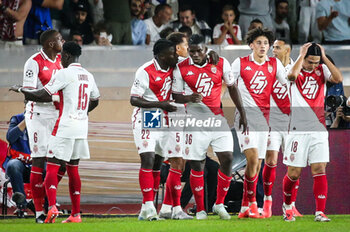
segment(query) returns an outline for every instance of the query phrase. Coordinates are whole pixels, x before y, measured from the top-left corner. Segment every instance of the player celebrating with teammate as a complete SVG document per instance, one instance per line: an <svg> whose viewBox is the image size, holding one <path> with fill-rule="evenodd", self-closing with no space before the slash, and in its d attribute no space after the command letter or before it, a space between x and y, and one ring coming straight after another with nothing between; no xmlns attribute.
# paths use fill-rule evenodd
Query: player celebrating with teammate
<svg viewBox="0 0 350 232"><path fill-rule="evenodd" d="M285 144L285 138L288 132L290 111L290 101L287 87L283 85L277 80L273 83L273 90L271 96L269 125L270 126L265 163L263 171L264 203L264 217L268 218L272 216L272 191L276 175L276 170L278 157L278 153L282 144ZM278 58L282 63L286 70L287 73L295 62L290 57L291 49L291 45L284 40L276 39L273 45L273 51L274 57ZM295 188L292 194L292 203L295 216L302 216L295 207L295 201L299 184Z"/></svg>
<svg viewBox="0 0 350 232"><path fill-rule="evenodd" d="M29 101L26 105L25 121L26 123L28 134L32 160L32 166L30 178L30 182L36 213L36 223L44 223L45 217L43 209L45 190L43 184L43 174L46 158L48 141L58 116L58 112L51 100L50 102L43 102ZM64 41L58 31L52 30L46 30L40 37L40 42L43 46L42 49L27 60L24 67L23 89L40 89L49 82L55 73L62 68L61 63L61 56L57 53L61 52ZM65 172L65 168L63 166L58 173L58 178L60 181Z"/></svg>
<svg viewBox="0 0 350 232"><path fill-rule="evenodd" d="M220 98L222 83L224 81L228 87L230 95L241 115L239 124L244 132L246 128L246 122L245 111L243 110L239 93L234 85L234 81L228 61L221 56L217 65L212 65L207 62L207 48L204 44L204 38L199 35L192 35L189 41L189 51L190 57L179 63L174 71L174 80L172 89L174 98L177 103L187 103L186 107L188 119L192 120L209 119L219 120L220 128L199 128L185 126L184 151L184 159L190 160L191 169L190 180L191 189L194 195L197 206L196 219L207 219L207 215L204 207L204 164L208 147L210 144L218 157L220 162L220 168L218 174L217 199L213 207L213 211L219 215L221 219L230 219L230 216L224 207L223 203L230 184L232 172L233 148L233 140L231 132L223 115L223 112L220 106L221 102Z"/></svg>
<svg viewBox="0 0 350 232"><path fill-rule="evenodd" d="M175 51L175 46L173 42L165 39L160 39L153 46L154 59L146 63L139 68L135 75L135 80L131 89L131 96L130 101L131 105L135 106L132 118L132 123L134 138L141 160L141 167L139 173L139 180L140 186L143 196L143 200L139 220L145 219L150 220L157 219L157 211L153 204L154 194L153 189L157 184L159 187L159 181L156 182L153 176L153 169L159 170L161 163L155 161L156 154L167 157L168 151L176 151L174 157L183 155L178 151L181 147L181 143L175 139L170 143L168 142L169 136L166 129L162 129L158 130L149 128L144 128L145 119L147 118L143 117L145 109L152 108L156 108L156 110L148 112L152 114L151 121L158 119L159 122L162 114L166 116L166 113L176 111L176 106L170 104L170 99L171 87L173 76L173 69L178 61L178 57Z"/></svg>
<svg viewBox="0 0 350 232"><path fill-rule="evenodd" d="M260 218L256 201L256 188L261 162L265 157L268 137L269 125L268 125L270 105L270 96L272 91L273 85L277 79L283 86L286 82L286 76L285 69L280 61L273 57L269 58L267 55L269 48L273 41L273 32L266 29L256 28L248 32L247 37L247 43L253 51L249 56L238 58L232 63L232 69L234 76L238 83L238 88L241 94L243 105L246 111L248 123L247 132L239 130L237 122L235 125L240 145L245 154L247 160L247 164L245 172L244 187L242 206L238 218L248 217L255 218Z"/></svg>
<svg viewBox="0 0 350 232"><path fill-rule="evenodd" d="M57 175L60 167L67 163L67 171L69 179L69 188L72 205L72 211L70 216L62 223L81 222L80 213L80 204L81 182L78 170L79 159L88 159L90 155L87 141L88 125L88 113L98 105L99 92L96 85L92 74L85 70L78 62L78 58L81 54L81 47L73 42L68 42L63 45L62 56L62 64L65 69L58 71L52 79L41 89L32 91L14 86L10 90L18 92L22 92L27 100L39 102L46 102L51 101L52 95L58 91L60 100L59 107L59 116L48 142L48 155L47 170L44 184L49 203L49 211L45 223L53 223L59 212L56 207L56 196L58 181Z"/></svg>
<svg viewBox="0 0 350 232"><path fill-rule="evenodd" d="M284 201L283 208L285 221L294 221L295 219L293 212L291 194L300 176L302 168L310 164L312 173L314 180L314 184L313 188L316 204L315 221L326 222L330 220L324 213L327 197L328 186L326 175L326 165L329 161L329 155L328 134L325 123L324 107L325 89L325 85L327 81L334 83L340 83L343 79L340 72L325 55L324 49L321 45L306 43L300 49L300 55L288 74L288 78L291 82L291 102L292 110L291 114L290 131L286 139L286 147L283 161L288 167L288 171L284 178L283 183ZM320 65L321 60L325 63Z"/></svg>

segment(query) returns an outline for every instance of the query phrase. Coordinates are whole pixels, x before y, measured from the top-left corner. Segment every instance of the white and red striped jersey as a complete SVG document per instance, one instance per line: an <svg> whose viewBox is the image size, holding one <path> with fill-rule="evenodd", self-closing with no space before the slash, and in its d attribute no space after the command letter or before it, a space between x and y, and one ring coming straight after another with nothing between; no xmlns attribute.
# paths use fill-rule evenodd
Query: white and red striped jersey
<svg viewBox="0 0 350 232"><path fill-rule="evenodd" d="M173 68L169 68L166 70L162 70L156 59L152 59L152 60L148 62L143 65L136 71L135 78L133 85L131 89L131 96L134 96L142 98L148 101L165 101L170 100L171 88L172 83L173 79ZM133 121L136 120L136 116L141 113L139 107L135 107L133 113Z"/></svg>
<svg viewBox="0 0 350 232"><path fill-rule="evenodd" d="M324 101L326 89L325 85L327 81L331 79L331 73L327 66L323 64L321 64L316 68L312 72L302 69L296 80L290 83L291 101L292 110L291 114L290 131L293 132L302 132L302 133L314 131L326 131L324 108Z"/></svg>
<svg viewBox="0 0 350 232"><path fill-rule="evenodd" d="M265 62L259 63L254 60L253 54L249 55L249 56L238 58L232 63L232 71L239 90L241 95L243 105L245 109L248 122L248 126L250 130L268 130L268 126L270 109L270 99L274 82L275 84L276 79L280 81L281 84L286 85L286 73L283 64L277 59L273 57L267 57ZM240 114L237 110L235 114Z"/></svg>
<svg viewBox="0 0 350 232"><path fill-rule="evenodd" d="M203 112L207 112L209 110L216 115L220 114L223 115L223 112L220 106L221 104L221 96L222 82L225 81L226 85L231 86L234 84L234 80L229 62L221 56L217 65L206 63L201 66L194 63L190 57L177 64L177 65L174 71L174 79L172 88L173 92L186 95L190 95L193 93L200 93L203 97L201 103L193 103L191 102L186 104L186 109L189 114L192 112L196 113Z"/></svg>
<svg viewBox="0 0 350 232"><path fill-rule="evenodd" d="M56 56L55 60L51 60L44 52L41 48L41 51L35 54L29 58L26 62L24 66L23 84L23 88L36 89L40 89L48 83L51 79L54 74L59 70L63 68L61 64L61 56L59 55ZM47 114L56 113L56 108L52 102L44 103L29 101L27 102L26 109L27 112L45 113Z"/></svg>
<svg viewBox="0 0 350 232"><path fill-rule="evenodd" d="M277 80L276 80L273 85L273 90L271 94L270 110L270 114L269 123L271 130L278 131L288 131L288 128L290 119L290 115L291 109L289 92L288 87L288 82L286 86L282 84ZM294 62L290 57L290 63L285 66L285 70L287 74L289 70L290 70L294 63Z"/></svg>
<svg viewBox="0 0 350 232"><path fill-rule="evenodd" d="M93 75L86 70L78 63L72 63L65 69L59 70L53 77L48 84L43 87L51 96L54 93L58 92L60 98L59 107L59 115L52 133L53 136L65 138L78 138L83 139L87 138L88 128L88 109L90 100L95 100L99 98L100 94L94 79Z"/></svg>

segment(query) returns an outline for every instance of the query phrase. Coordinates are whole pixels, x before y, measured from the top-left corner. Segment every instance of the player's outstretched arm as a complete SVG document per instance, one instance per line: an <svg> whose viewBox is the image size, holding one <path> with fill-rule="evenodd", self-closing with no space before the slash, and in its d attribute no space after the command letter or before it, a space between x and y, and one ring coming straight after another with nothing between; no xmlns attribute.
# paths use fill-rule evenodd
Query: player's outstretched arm
<svg viewBox="0 0 350 232"><path fill-rule="evenodd" d="M130 101L131 105L142 108L159 108L169 112L173 112L177 110L177 107L173 105L169 104L172 102L170 101L148 101L142 98L134 96L131 96Z"/></svg>
<svg viewBox="0 0 350 232"><path fill-rule="evenodd" d="M300 73L300 72L302 68L302 64L308 50L308 48L313 44L311 43L307 43L300 47L300 53L298 58L295 63L290 70L287 76L289 81L295 81Z"/></svg>
<svg viewBox="0 0 350 232"><path fill-rule="evenodd" d="M13 85L15 86L10 87L9 91L20 92L24 94L26 100L37 102L50 102L52 101L52 97L44 88L37 90L31 90L23 88L22 87L18 85Z"/></svg>
<svg viewBox="0 0 350 232"><path fill-rule="evenodd" d="M194 93L190 95L186 95L173 93L172 96L176 103L185 104L190 102L194 103L198 103L201 102L202 98L203 98L201 94L197 93Z"/></svg>
<svg viewBox="0 0 350 232"><path fill-rule="evenodd" d="M231 85L233 86L228 86L228 91L229 89L230 96L236 106L236 107L240 114L240 117L239 128L243 127L243 132L245 132L247 128L247 123L246 114L244 109L242 105L242 102L240 94L235 85Z"/></svg>
<svg viewBox="0 0 350 232"><path fill-rule="evenodd" d="M89 104L88 111L89 112L93 110L98 106L99 102L99 100L97 99L95 100L90 100Z"/></svg>

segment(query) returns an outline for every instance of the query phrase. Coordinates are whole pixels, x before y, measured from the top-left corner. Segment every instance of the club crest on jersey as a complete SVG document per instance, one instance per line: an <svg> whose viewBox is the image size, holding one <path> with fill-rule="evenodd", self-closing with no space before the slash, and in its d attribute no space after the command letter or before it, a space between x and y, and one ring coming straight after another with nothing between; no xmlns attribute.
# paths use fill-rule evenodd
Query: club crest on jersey
<svg viewBox="0 0 350 232"><path fill-rule="evenodd" d="M162 112L158 109L156 110L144 110L143 113L143 128L161 128L161 124Z"/></svg>
<svg viewBox="0 0 350 232"><path fill-rule="evenodd" d="M271 74L273 70L273 67L270 65L268 65L268 70Z"/></svg>
<svg viewBox="0 0 350 232"><path fill-rule="evenodd" d="M181 149L180 145L177 144L175 147L175 151L178 153L179 153Z"/></svg>
<svg viewBox="0 0 350 232"><path fill-rule="evenodd" d="M185 152L186 155L189 155L189 147L186 147Z"/></svg>
<svg viewBox="0 0 350 232"><path fill-rule="evenodd" d="M143 143L143 145L146 149L148 146L148 141L144 140Z"/></svg>
<svg viewBox="0 0 350 232"><path fill-rule="evenodd" d="M319 76L321 75L321 71L317 69L316 68L315 73L318 77Z"/></svg>
<svg viewBox="0 0 350 232"><path fill-rule="evenodd" d="M33 152L36 153L38 152L38 147L39 146L35 145L33 147Z"/></svg>
<svg viewBox="0 0 350 232"><path fill-rule="evenodd" d="M244 142L248 145L250 141L249 138L250 137L245 137Z"/></svg>
<svg viewBox="0 0 350 232"><path fill-rule="evenodd" d="M290 157L291 162L293 162L295 159L295 155L293 154L291 154Z"/></svg>
<svg viewBox="0 0 350 232"><path fill-rule="evenodd" d="M216 66L212 65L211 67L211 71L215 74L217 71L217 70Z"/></svg>

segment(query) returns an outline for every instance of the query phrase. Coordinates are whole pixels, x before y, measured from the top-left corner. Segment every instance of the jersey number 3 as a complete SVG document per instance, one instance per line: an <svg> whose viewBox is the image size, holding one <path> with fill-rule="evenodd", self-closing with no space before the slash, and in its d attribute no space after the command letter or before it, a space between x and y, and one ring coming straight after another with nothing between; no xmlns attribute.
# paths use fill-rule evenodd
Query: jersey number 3
<svg viewBox="0 0 350 232"><path fill-rule="evenodd" d="M79 94L78 105L77 109L80 110L85 110L87 105L88 100L88 96L86 92L87 87L88 89L88 84L80 84L79 89Z"/></svg>

